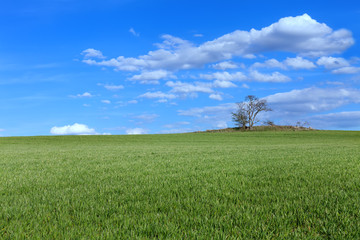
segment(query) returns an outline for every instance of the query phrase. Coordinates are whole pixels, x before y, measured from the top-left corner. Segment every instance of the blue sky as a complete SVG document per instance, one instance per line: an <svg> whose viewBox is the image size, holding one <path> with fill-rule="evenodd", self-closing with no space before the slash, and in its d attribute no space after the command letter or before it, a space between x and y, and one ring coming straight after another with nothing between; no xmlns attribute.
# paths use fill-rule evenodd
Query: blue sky
<svg viewBox="0 0 360 240"><path fill-rule="evenodd" d="M15 0L1 2L0 14L0 136L54 135L61 134L109 134L176 133L228 127L233 127L230 113L235 110L235 102L243 101L245 96L250 94L266 99L274 111L265 113L260 116L262 120L271 120L278 124L294 124L298 121L308 121L312 127L322 129L360 130L360 28L360 3L352 1L289 1L193 1L87 0Z"/></svg>

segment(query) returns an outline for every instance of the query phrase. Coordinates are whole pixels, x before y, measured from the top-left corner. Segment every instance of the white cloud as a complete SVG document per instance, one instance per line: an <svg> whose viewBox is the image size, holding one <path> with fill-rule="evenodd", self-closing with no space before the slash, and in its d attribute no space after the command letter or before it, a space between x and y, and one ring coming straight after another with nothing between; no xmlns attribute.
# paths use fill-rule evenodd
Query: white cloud
<svg viewBox="0 0 360 240"><path fill-rule="evenodd" d="M275 82L279 83L283 82L287 82L291 80L290 78L278 72L275 72L271 74L262 74L255 70L251 70L249 76L252 81L261 82Z"/></svg>
<svg viewBox="0 0 360 240"><path fill-rule="evenodd" d="M80 54L84 55L84 58L96 58L103 59L105 58L102 53L101 51L93 49L94 48L90 48L85 50Z"/></svg>
<svg viewBox="0 0 360 240"><path fill-rule="evenodd" d="M222 101L223 99L221 95L219 94L213 94L209 95L209 98L215 100Z"/></svg>
<svg viewBox="0 0 360 240"><path fill-rule="evenodd" d="M309 56L317 56L328 55L334 53L341 53L355 43L349 30L342 29L334 31L324 23L320 23L313 19L309 15L305 14L304 15L295 17L286 17L281 19L276 23L264 28L259 31L254 29L250 30L250 38L251 45L247 51L251 53L255 53L273 51L282 51L296 53Z"/></svg>
<svg viewBox="0 0 360 240"><path fill-rule="evenodd" d="M268 60L263 63L261 63L257 62L252 65L253 68L263 68L261 67L268 68L277 68L286 69L286 67L284 63L282 63L275 59L270 59Z"/></svg>
<svg viewBox="0 0 360 240"><path fill-rule="evenodd" d="M174 82L172 81L168 81L165 85L172 88L171 92L176 93L184 94L197 92L208 93L212 93L213 91L210 85L205 83L196 82L195 84L186 83L178 81Z"/></svg>
<svg viewBox="0 0 360 240"><path fill-rule="evenodd" d="M62 127L59 127L55 126L51 128L50 133L56 135L90 135L97 134L95 130L92 128L90 128L87 126L88 125L75 123L76 124L71 125L67 125Z"/></svg>
<svg viewBox="0 0 360 240"><path fill-rule="evenodd" d="M1 132L5 131L5 129L0 129L0 133Z"/></svg>
<svg viewBox="0 0 360 240"><path fill-rule="evenodd" d="M139 96L139 98L147 98L152 99L156 98L169 99L174 99L177 97L173 94L170 94L164 93L160 91L156 91L158 92L146 92L146 93Z"/></svg>
<svg viewBox="0 0 360 240"><path fill-rule="evenodd" d="M318 59L317 63L318 65L323 66L327 69L332 69L346 67L350 66L349 62L343 58L340 58L330 57L325 56Z"/></svg>
<svg viewBox="0 0 360 240"><path fill-rule="evenodd" d="M160 99L155 102L159 103L166 103L169 101L166 99Z"/></svg>
<svg viewBox="0 0 360 240"><path fill-rule="evenodd" d="M126 134L131 135L147 134L148 132L148 130L141 128L130 128L132 129L127 129L126 132Z"/></svg>
<svg viewBox="0 0 360 240"><path fill-rule="evenodd" d="M168 71L162 70L156 70L154 71L145 71L138 75L135 75L128 79L131 79L129 80L139 81L144 84L159 84L159 81L157 81L161 79L172 78L177 78Z"/></svg>
<svg viewBox="0 0 360 240"><path fill-rule="evenodd" d="M297 57L295 58L285 58L287 59L282 62L277 61L279 60L274 59L270 59L262 63L257 62L252 65L253 68L262 68L260 67L267 68L278 68L283 69L285 70L289 68L289 67L295 69L311 69L316 68L316 65L312 62L308 60L301 57Z"/></svg>
<svg viewBox="0 0 360 240"><path fill-rule="evenodd" d="M312 62L308 60L301 57L298 57L294 58L287 58L284 62L286 65L292 68L297 69L311 69L316 68L315 64Z"/></svg>
<svg viewBox="0 0 360 240"><path fill-rule="evenodd" d="M203 37L203 34L195 34L192 36L197 37Z"/></svg>
<svg viewBox="0 0 360 240"><path fill-rule="evenodd" d="M211 65L212 68L220 70L233 69L238 68L242 67L240 68L245 68L245 65L244 64L240 64L229 61L225 61L223 62L222 62L214 64Z"/></svg>
<svg viewBox="0 0 360 240"><path fill-rule="evenodd" d="M104 85L104 89L105 88L108 90L114 91L122 89L124 89L124 86L122 85L106 85L108 84Z"/></svg>
<svg viewBox="0 0 360 240"><path fill-rule="evenodd" d="M130 104L137 104L139 102L136 100L131 100L126 103Z"/></svg>
<svg viewBox="0 0 360 240"><path fill-rule="evenodd" d="M217 72L210 74L200 74L199 77L203 79L210 80L215 80L213 79L224 81L243 81L247 79L247 77L241 72L230 73L225 71L223 72Z"/></svg>
<svg viewBox="0 0 360 240"><path fill-rule="evenodd" d="M248 85L244 83L244 85L243 83L241 87L248 89L251 87L249 86Z"/></svg>
<svg viewBox="0 0 360 240"><path fill-rule="evenodd" d="M360 67L341 67L343 68L336 69L332 71L332 73L337 74L352 74L359 73L360 71Z"/></svg>
<svg viewBox="0 0 360 240"><path fill-rule="evenodd" d="M215 88L229 88L236 87L238 86L233 83L229 81L219 80L215 80L212 85Z"/></svg>
<svg viewBox="0 0 360 240"><path fill-rule="evenodd" d="M141 35L135 31L134 28L130 28L129 31L130 33L137 37L138 37Z"/></svg>
<svg viewBox="0 0 360 240"><path fill-rule="evenodd" d="M111 101L109 100L101 100L102 103L107 104L111 104Z"/></svg>
<svg viewBox="0 0 360 240"><path fill-rule="evenodd" d="M90 94L92 93L86 92L82 94L78 94L74 96L72 95L70 95L70 97L77 98L87 98L94 97L94 95Z"/></svg>
<svg viewBox="0 0 360 240"><path fill-rule="evenodd" d="M355 89L333 88L308 88L297 90L293 90L289 92L279 93L272 95L265 97L271 107L276 111L284 113L308 113L326 111L331 110L344 105L351 103L360 103L360 90Z"/></svg>
<svg viewBox="0 0 360 240"><path fill-rule="evenodd" d="M354 44L354 40L350 31L343 29L334 31L324 23L320 23L313 19L309 15L305 14L297 17L286 17L271 25L260 30L251 29L250 31L242 31L238 30L202 44L198 46L188 41L169 35L161 36L164 40L161 44L157 44L158 49L136 58L131 57L127 58L122 56L98 62L91 59L86 59L82 61L91 65L108 66L125 71L148 70L162 69L171 70L190 69L203 67L206 64L221 61L226 61L237 56L247 57L256 54L268 52L281 51L293 53L308 56L322 56L342 52Z"/></svg>

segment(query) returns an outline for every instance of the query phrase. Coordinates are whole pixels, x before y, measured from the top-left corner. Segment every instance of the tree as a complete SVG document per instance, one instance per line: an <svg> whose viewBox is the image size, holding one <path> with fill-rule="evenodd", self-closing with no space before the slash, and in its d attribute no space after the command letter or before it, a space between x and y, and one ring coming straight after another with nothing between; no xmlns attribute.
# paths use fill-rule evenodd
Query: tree
<svg viewBox="0 0 360 240"><path fill-rule="evenodd" d="M236 112L232 112L232 118L235 123L239 128L243 128L244 130L247 126L250 130L252 129L254 124L258 122L257 116L259 112L266 111L272 111L270 110L272 109L267 106L267 101L264 99L260 99L257 97L253 95L249 95L245 97L245 101L238 103L236 103L238 108Z"/></svg>

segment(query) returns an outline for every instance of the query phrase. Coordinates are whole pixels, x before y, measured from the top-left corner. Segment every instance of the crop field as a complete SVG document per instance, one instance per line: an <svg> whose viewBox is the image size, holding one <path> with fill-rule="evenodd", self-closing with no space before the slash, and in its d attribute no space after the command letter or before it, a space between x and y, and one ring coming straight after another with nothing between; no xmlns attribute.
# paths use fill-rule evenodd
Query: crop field
<svg viewBox="0 0 360 240"><path fill-rule="evenodd" d="M0 239L360 239L360 132L330 131L298 131L272 132L261 132L197 133L161 135L117 136L52 136L0 138Z"/></svg>

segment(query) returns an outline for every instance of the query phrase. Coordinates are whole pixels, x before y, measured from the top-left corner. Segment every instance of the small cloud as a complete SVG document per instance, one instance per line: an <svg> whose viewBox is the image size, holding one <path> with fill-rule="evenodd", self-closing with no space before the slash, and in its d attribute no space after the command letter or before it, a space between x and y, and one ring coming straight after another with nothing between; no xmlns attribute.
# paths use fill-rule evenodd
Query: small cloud
<svg viewBox="0 0 360 240"><path fill-rule="evenodd" d="M140 128L131 128L133 129L128 129L126 130L126 134L131 135L147 134L148 132L148 130Z"/></svg>
<svg viewBox="0 0 360 240"><path fill-rule="evenodd" d="M156 91L158 92L146 92L146 93L139 96L139 98L147 98L152 99L156 98L167 99L173 99L177 97L173 94L170 94L164 93L160 91Z"/></svg>
<svg viewBox="0 0 360 240"><path fill-rule="evenodd" d="M111 101L109 100L101 100L102 103L107 104L111 104Z"/></svg>
<svg viewBox="0 0 360 240"><path fill-rule="evenodd" d="M166 103L169 101L166 99L159 99L159 100L155 102L159 103Z"/></svg>
<svg viewBox="0 0 360 240"><path fill-rule="evenodd" d="M72 95L70 95L70 97L75 98L87 98L94 97L94 95L90 94L92 93L86 92L82 94Z"/></svg>
<svg viewBox="0 0 360 240"><path fill-rule="evenodd" d="M129 31L131 33L135 36L138 37L140 36L140 33L137 32L133 29L135 28L130 28Z"/></svg>
<svg viewBox="0 0 360 240"><path fill-rule="evenodd" d="M276 82L280 83L283 82L287 82L291 80L290 78L278 72L275 72L271 74L263 74L255 70L254 70L250 72L250 77L253 81L260 82Z"/></svg>
<svg viewBox="0 0 360 240"><path fill-rule="evenodd" d="M0 133L1 132L5 131L5 129L0 129Z"/></svg>
<svg viewBox="0 0 360 240"><path fill-rule="evenodd" d="M244 88L249 89L250 87L250 86L244 83L244 85L243 83L241 87Z"/></svg>
<svg viewBox="0 0 360 240"><path fill-rule="evenodd" d="M84 55L84 58L94 58L103 59L106 57L104 56L103 56L102 52L98 50L92 49L94 48L90 48L85 50L80 54Z"/></svg>
<svg viewBox="0 0 360 240"><path fill-rule="evenodd" d="M211 65L212 68L220 70L232 69L239 68L245 68L245 65L244 64L240 64L229 61L225 61L223 62L222 62L214 64Z"/></svg>
<svg viewBox="0 0 360 240"><path fill-rule="evenodd" d="M221 101L223 100L222 96L219 94L212 94L208 96L210 97L208 98L216 100Z"/></svg>
<svg viewBox="0 0 360 240"><path fill-rule="evenodd" d="M139 102L136 100L131 100L126 103L130 104L137 104Z"/></svg>
<svg viewBox="0 0 360 240"><path fill-rule="evenodd" d="M335 81L327 81L326 84L331 85L335 85L339 86L340 85L344 85L344 83L343 82Z"/></svg>
<svg viewBox="0 0 360 240"><path fill-rule="evenodd" d="M141 84L159 84L159 80L162 79L173 78L171 79L177 78L171 72L164 70L156 70L154 71L144 71L141 73L137 75L132 76L129 80L138 81L140 81Z"/></svg>
<svg viewBox="0 0 360 240"><path fill-rule="evenodd" d="M124 89L124 86L122 85L110 85L107 84L103 85L105 89L112 91L116 91L122 89Z"/></svg>
<svg viewBox="0 0 360 240"><path fill-rule="evenodd" d="M92 105L88 104L83 104L84 107L90 107Z"/></svg>
<svg viewBox="0 0 360 240"><path fill-rule="evenodd" d="M327 57L323 56L316 62L319 66L323 66L327 69L334 69L338 68L349 67L350 66L349 62L345 59L343 58Z"/></svg>
<svg viewBox="0 0 360 240"><path fill-rule="evenodd" d="M192 36L197 37L203 37L203 34L201 34L197 33L199 34L195 34Z"/></svg>
<svg viewBox="0 0 360 240"><path fill-rule="evenodd" d="M343 67L332 71L332 73L337 74L354 74L360 72L360 67L354 67L348 66L350 67Z"/></svg>
<svg viewBox="0 0 360 240"><path fill-rule="evenodd" d="M50 133L56 135L93 135L97 134L95 130L93 128L89 128L87 125L83 124L76 123L72 125L68 125L61 127L59 127L55 126L51 128Z"/></svg>
<svg viewBox="0 0 360 240"><path fill-rule="evenodd" d="M312 62L308 60L301 57L298 57L294 58L287 58L284 62L286 65L292 68L297 69L311 69L316 68L315 64Z"/></svg>

